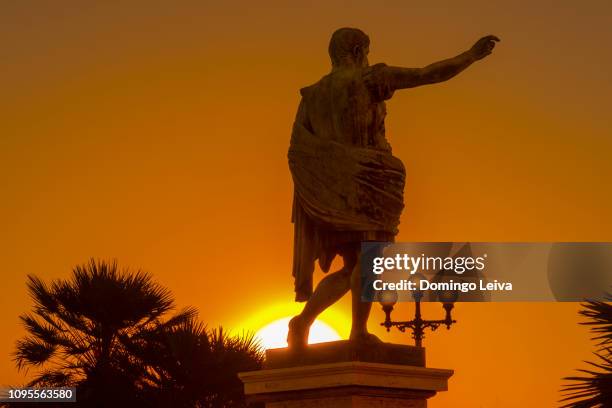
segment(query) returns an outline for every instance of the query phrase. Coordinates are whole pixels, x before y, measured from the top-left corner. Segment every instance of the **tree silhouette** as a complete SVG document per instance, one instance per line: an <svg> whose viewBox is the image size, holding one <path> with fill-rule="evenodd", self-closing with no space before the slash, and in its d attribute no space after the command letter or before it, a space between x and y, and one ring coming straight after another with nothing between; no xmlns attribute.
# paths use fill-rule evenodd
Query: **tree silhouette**
<svg viewBox="0 0 612 408"><path fill-rule="evenodd" d="M28 291L34 302L33 312L19 316L29 334L17 342L14 359L19 370L35 368L37 372L29 386L78 386L78 398L81 406L114 406L121 405L144 406L138 384L144 374L143 365L130 353L131 343L151 333L170 330L195 316L195 309L186 309L164 321L163 316L175 307L170 292L153 281L149 274L138 271L134 273L118 269L116 262L92 261L74 268L70 280L54 280L49 286L36 276L28 276Z"/></svg>
<svg viewBox="0 0 612 408"><path fill-rule="evenodd" d="M147 364L147 374L143 379L144 384L143 389L148 391L148 400L156 401L159 407L184 407L215 408L246 407L243 391L243 386L237 375L240 371L248 371L260 369L263 358L263 351L252 335L247 333L239 336L229 336L223 328L209 330L193 318L176 326L158 333L152 333L140 343L135 343L136 348L131 351Z"/></svg>
<svg viewBox="0 0 612 408"><path fill-rule="evenodd" d="M596 363L592 362L586 362L598 370L586 369L577 370L588 375L567 377L565 379L573 382L563 388L565 395L561 402L568 402L562 407L583 408L608 407L612 404L612 304L599 301L586 301L580 314L590 319L582 324L591 326L591 330L596 336L592 339L596 341L599 348L595 354L600 361ZM612 295L607 294L605 300L612 301Z"/></svg>
<svg viewBox="0 0 612 408"><path fill-rule="evenodd" d="M28 385L53 387L66 386L77 386L77 402L69 406L94 407L151 407L235 408L246 406L242 384L237 376L238 372L260 369L263 358L262 349L250 333L230 337L222 328L209 330L196 319L197 313L194 308L188 308L169 318L164 318L175 306L169 291L153 281L150 275L139 271L132 273L127 270L119 270L116 263L91 260L86 264L75 267L69 280L55 280L49 286L35 276L28 276L28 290L34 302L33 312L19 316L29 334L18 341L14 358L18 369L25 370L32 368L37 370L35 377ZM45 403L44 407L62 406L66 404ZM20 406L43 406L34 402Z"/></svg>

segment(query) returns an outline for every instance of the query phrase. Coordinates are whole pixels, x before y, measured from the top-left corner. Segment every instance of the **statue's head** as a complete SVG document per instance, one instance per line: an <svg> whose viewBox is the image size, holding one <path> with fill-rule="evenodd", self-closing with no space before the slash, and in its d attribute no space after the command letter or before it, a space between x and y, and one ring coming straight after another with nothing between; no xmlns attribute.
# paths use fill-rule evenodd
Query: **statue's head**
<svg viewBox="0 0 612 408"><path fill-rule="evenodd" d="M368 66L368 61L367 56L369 52L369 47L370 41L368 36L361 30L354 28L340 28L333 33L329 44L329 53L332 63L333 68L354 66L361 67Z"/></svg>

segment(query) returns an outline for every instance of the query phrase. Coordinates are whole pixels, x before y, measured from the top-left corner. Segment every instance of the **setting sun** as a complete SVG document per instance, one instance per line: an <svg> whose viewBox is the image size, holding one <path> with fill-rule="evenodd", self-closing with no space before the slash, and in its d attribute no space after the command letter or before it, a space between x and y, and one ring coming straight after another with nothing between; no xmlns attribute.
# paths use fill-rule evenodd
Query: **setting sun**
<svg viewBox="0 0 612 408"><path fill-rule="evenodd" d="M257 331L256 336L261 342L264 348L267 349L287 347L287 342L288 324L291 317L287 317L276 320ZM316 320L311 327L308 342L309 344L340 340L341 338L337 331L327 324L320 320Z"/></svg>

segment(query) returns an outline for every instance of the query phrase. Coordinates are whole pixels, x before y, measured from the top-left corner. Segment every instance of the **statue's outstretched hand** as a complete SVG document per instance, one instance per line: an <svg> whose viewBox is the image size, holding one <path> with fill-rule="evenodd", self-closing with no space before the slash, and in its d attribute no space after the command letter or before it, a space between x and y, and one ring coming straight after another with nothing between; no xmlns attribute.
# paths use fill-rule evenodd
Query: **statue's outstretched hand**
<svg viewBox="0 0 612 408"><path fill-rule="evenodd" d="M477 61L487 56L492 53L492 51L496 44L495 43L500 41L499 37L492 35L488 35L480 39L474 44L470 50L470 52Z"/></svg>

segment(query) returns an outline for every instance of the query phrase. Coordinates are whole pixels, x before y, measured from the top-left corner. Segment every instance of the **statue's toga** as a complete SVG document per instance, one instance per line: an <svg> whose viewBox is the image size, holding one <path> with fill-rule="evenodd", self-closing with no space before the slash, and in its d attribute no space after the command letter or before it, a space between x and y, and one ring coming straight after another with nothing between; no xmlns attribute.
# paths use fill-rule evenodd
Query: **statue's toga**
<svg viewBox="0 0 612 408"><path fill-rule="evenodd" d="M474 62L490 54L498 38L494 36L483 37L469 50L455 57L432 64L423 68L405 68L388 66L384 64L369 65L367 57L369 50L369 37L359 29L343 28L333 32L329 47L333 70L316 83L301 90L302 97L294 123L288 157L295 188L292 220L295 228L293 271L297 301L307 301L302 313L292 319L289 325L289 347L304 346L307 342L309 327L318 315L350 290L352 294L353 312L351 340L377 341L375 337L367 332L367 321L372 304L361 301L359 258L361 241L393 241L397 232L402 209L405 172L402 162L394 156L385 135L385 101L391 98L396 90L445 81L456 75ZM328 272L332 261L337 254L343 258L344 267L324 278L313 293L313 274L316 261L324 272Z"/></svg>

